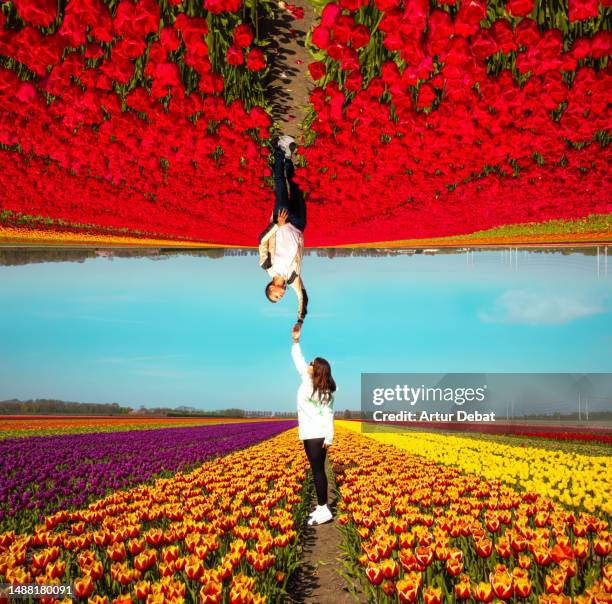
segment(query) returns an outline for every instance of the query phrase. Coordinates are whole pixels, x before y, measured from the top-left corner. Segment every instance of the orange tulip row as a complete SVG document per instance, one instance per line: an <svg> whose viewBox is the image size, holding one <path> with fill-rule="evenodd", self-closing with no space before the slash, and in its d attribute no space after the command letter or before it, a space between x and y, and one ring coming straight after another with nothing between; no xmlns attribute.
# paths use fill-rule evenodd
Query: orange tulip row
<svg viewBox="0 0 612 604"><path fill-rule="evenodd" d="M151 246L161 246L195 248L203 246L205 242L187 241L149 237L141 237L126 235L113 235L98 233L93 229L89 232L85 229L39 228L35 226L20 226L19 228L0 225L0 243L23 244L67 245L74 244L79 245L83 244L112 246L116 245L140 247Z"/></svg>
<svg viewBox="0 0 612 604"><path fill-rule="evenodd" d="M307 512L306 462L294 429L250 448L207 462L191 473L182 473L125 491L119 491L80 510L64 510L48 517L32 534L0 533L0 583L73 583L76 599L93 604L120 604L137 600L149 604L191 602L214 603L228 601L234 604L257 604L282 598L290 576L298 561L298 532ZM60 601L43 598L42 604Z"/></svg>
<svg viewBox="0 0 612 604"><path fill-rule="evenodd" d="M600 516L571 511L536 493L520 492L497 481L464 474L460 470L442 465L341 428L335 445L330 452L341 497L338 517L356 568L364 580L364 588L373 601L436 604L444 602L530 602L544 604L591 604L612 603L612 543L608 520Z"/></svg>

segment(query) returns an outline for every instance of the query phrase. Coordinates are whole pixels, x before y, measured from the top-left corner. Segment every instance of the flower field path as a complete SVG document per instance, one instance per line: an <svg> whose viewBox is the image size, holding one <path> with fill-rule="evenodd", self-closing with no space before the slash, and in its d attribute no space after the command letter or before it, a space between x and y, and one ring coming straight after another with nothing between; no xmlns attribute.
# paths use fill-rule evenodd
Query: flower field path
<svg viewBox="0 0 612 604"><path fill-rule="evenodd" d="M274 18L266 19L263 26L269 41L270 70L267 83L267 91L271 102L274 120L282 132L290 135L301 141L302 132L300 126L305 116L309 100L309 95L313 87L312 80L309 75L307 66L311 61L306 45L306 37L308 30L312 28L316 18L314 7L306 0L293 0L289 3L279 0L274 9Z"/></svg>
<svg viewBox="0 0 612 604"><path fill-rule="evenodd" d="M290 604L359 604L367 602L358 584L350 584L344 575L347 571L344 561L348 559L341 547L343 538L335 520L337 513L337 496L333 472L328 460L326 466L329 482L329 506L334 514L334 520L324 525L306 528L302 537L303 549L301 562L296 572L293 583L288 590L291 596ZM316 503L316 498L312 492L311 509Z"/></svg>

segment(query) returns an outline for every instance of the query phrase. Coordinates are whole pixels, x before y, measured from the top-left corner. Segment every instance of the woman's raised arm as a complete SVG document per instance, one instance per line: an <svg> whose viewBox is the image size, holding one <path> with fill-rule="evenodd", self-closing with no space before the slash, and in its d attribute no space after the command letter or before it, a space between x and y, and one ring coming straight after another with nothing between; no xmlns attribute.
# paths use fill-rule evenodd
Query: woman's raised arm
<svg viewBox="0 0 612 604"><path fill-rule="evenodd" d="M301 329L301 325L297 324L292 331L293 344L291 350L291 355L297 370L300 375L306 374L308 366L302 353L299 341Z"/></svg>
<svg viewBox="0 0 612 604"><path fill-rule="evenodd" d="M292 346L291 351L292 357L297 370L300 375L304 375L307 371L308 366L303 356L299 342L295 342Z"/></svg>

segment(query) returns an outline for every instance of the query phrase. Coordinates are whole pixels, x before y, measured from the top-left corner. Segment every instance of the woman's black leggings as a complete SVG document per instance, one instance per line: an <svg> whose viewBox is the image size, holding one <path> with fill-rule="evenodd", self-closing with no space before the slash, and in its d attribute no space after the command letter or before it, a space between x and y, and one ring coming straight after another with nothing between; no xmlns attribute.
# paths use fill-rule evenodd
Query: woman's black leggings
<svg viewBox="0 0 612 604"><path fill-rule="evenodd" d="M318 505L322 506L327 504L327 477L325 471L326 448L323 448L324 438L317 438L315 439L305 439L304 442L305 451L312 470Z"/></svg>

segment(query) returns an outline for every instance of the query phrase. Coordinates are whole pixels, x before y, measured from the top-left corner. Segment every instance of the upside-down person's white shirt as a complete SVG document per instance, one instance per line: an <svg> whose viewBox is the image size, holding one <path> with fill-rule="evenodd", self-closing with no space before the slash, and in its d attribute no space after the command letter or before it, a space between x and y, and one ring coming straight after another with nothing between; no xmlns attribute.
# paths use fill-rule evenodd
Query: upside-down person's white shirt
<svg viewBox="0 0 612 604"><path fill-rule="evenodd" d="M312 380L307 371L308 367L301 350L299 343L294 343L291 350L292 357L297 370L302 380L297 393L298 434L301 440L320 438L325 438L325 444L332 445L334 433L333 414L333 394L328 404L324 404L316 397L312 398L313 386Z"/></svg>
<svg viewBox="0 0 612 604"><path fill-rule="evenodd" d="M294 260L300 249L300 242L303 242L303 233L291 223L287 223L278 228L276 235L276 243L274 261L271 269L273 273L287 279L290 277L290 268Z"/></svg>

